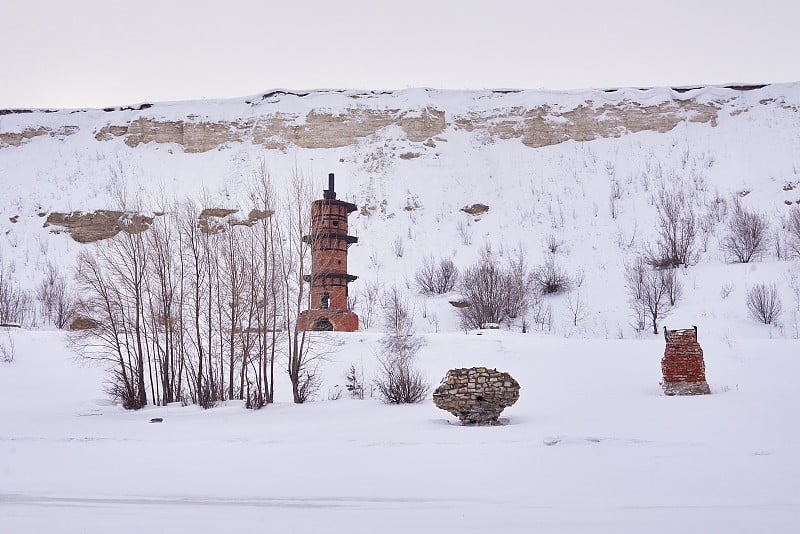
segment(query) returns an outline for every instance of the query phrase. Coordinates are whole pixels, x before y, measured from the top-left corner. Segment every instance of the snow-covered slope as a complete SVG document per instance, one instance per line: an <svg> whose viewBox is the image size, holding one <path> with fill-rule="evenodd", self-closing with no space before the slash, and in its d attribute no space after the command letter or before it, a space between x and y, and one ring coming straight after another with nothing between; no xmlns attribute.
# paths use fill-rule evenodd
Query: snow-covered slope
<svg viewBox="0 0 800 534"><path fill-rule="evenodd" d="M318 180L320 193L328 172L336 172L338 195L362 208L351 217L352 229L361 240L350 252L350 271L362 277L353 288L379 278L385 284L413 285L413 273L425 255L451 256L461 268L473 262L485 243L502 255L524 247L533 266L544 261L547 238L563 243L556 257L575 281L572 298L579 293L587 312L577 327L568 317L568 294L549 298L555 334L595 337L633 336L622 263L654 237L654 195L661 189L687 191L700 217L706 217L719 200L738 196L746 207L763 211L771 217L771 234L780 236L781 220L800 200L800 84L753 87L660 88L570 92L409 90L393 92L315 91L276 91L236 100L147 104L104 110L10 111L0 115L1 251L5 263L32 285L48 258L58 258L67 267L81 245L42 226L48 214L115 208L120 189L138 198L144 212L160 211L170 198L202 197L207 206L249 209L246 189L254 171L264 160L278 185L296 169ZM681 273L686 295L668 319L670 325L698 324L705 335L798 336L796 302L787 281L793 263L776 259L775 246L757 264L729 265L717 246L725 224L711 219L701 234L701 262ZM744 300L745 289L763 280L778 283L785 304L780 328L760 327L747 317ZM444 301L433 301L421 306L436 308L441 329L456 329L455 313ZM459 210L475 203L487 204L489 211L478 218ZM402 258L394 252L402 244Z"/></svg>

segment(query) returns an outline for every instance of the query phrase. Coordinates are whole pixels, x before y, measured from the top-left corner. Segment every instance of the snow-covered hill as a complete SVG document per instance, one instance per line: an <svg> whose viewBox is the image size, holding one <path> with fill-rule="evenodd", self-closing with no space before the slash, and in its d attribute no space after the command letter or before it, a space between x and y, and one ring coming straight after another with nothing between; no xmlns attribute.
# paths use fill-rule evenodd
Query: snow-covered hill
<svg viewBox="0 0 800 534"><path fill-rule="evenodd" d="M352 288L357 291L371 281L413 287L414 273L425 256L451 256L460 268L472 263L487 243L500 256L524 248L532 267L546 260L548 242L559 244L555 257L574 281L572 292L548 298L554 325L544 329L559 335L612 338L635 336L623 276L623 264L655 237L655 198L660 190L686 192L698 216L699 263L681 272L685 296L667 319L671 326L699 325L703 334L797 337L800 330L797 313L796 262L785 261L783 219L800 201L800 84L758 86L634 89L570 92L409 90L393 92L320 91L276 91L236 100L146 104L101 110L9 110L0 115L0 181L4 189L0 206L0 254L25 285L34 285L48 259L57 258L67 268L81 246L53 224L43 227L52 214L116 208L121 189L148 214L166 209L168 199L197 198L207 207L249 210L248 182L263 161L278 185L295 169L318 180L320 194L328 172L336 172L338 195L361 208L350 220L360 244L350 250L350 271L362 278ZM730 264L717 245L726 232L721 202L730 207L733 198L769 216L771 245L756 264ZM745 290L759 282L777 283L785 310L777 327L758 326L746 315ZM443 299L417 305L435 310L440 329L457 330L456 314ZM584 304L584 317L575 325L568 303L579 296ZM476 217L460 210L478 202L490 209ZM435 325L422 323L420 329L435 330Z"/></svg>

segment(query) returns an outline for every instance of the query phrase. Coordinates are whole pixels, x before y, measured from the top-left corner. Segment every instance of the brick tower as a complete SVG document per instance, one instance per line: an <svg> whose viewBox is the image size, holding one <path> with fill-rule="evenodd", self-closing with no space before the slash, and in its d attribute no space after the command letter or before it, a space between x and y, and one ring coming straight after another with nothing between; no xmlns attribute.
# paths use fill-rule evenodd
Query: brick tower
<svg viewBox="0 0 800 534"><path fill-rule="evenodd" d="M324 192L323 199L315 200L311 206L311 234L303 237L303 241L311 246L312 258L311 274L304 277L305 281L310 283L310 309L302 312L298 320L298 328L303 330L352 332L358 329L358 316L348 308L347 300L349 283L358 278L347 273L347 250L350 245L357 242L358 238L348 235L348 215L357 209L356 205L336 199L334 187L334 174L330 172L328 187Z"/></svg>

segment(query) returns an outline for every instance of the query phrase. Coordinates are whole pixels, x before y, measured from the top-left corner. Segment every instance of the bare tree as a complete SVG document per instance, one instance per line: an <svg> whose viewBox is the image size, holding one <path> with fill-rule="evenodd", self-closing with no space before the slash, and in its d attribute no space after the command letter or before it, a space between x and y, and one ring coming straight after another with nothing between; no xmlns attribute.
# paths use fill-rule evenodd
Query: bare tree
<svg viewBox="0 0 800 534"><path fill-rule="evenodd" d="M274 369L278 343L281 341L280 313L283 296L281 292L284 286L280 283L279 244L280 228L275 215L277 209L277 200L270 175L266 167L266 162L262 161L257 169L251 189L251 198L264 218L258 232L258 242L261 259L258 281L258 333L258 370L256 374L256 391L252 405L258 407L274 402Z"/></svg>
<svg viewBox="0 0 800 534"><path fill-rule="evenodd" d="M374 325L376 311L380 300L380 285L377 280L370 282L368 281L360 284L359 295L359 306L358 310L361 323L365 328L369 328Z"/></svg>
<svg viewBox="0 0 800 534"><path fill-rule="evenodd" d="M774 324L780 315L782 310L781 302L776 285L772 283L768 285L761 283L749 289L746 296L746 302L749 313L756 320L765 324Z"/></svg>
<svg viewBox="0 0 800 534"><path fill-rule="evenodd" d="M645 328L648 321L652 327L654 334L658 334L658 320L668 314L669 306L668 290L666 279L670 270L660 270L651 268L643 257L639 257L634 263L626 266L626 285L628 289L631 305L635 315L637 329L641 331Z"/></svg>
<svg viewBox="0 0 800 534"><path fill-rule="evenodd" d="M794 206L789 214L786 227L789 252L794 256L800 258L800 207Z"/></svg>
<svg viewBox="0 0 800 534"><path fill-rule="evenodd" d="M15 344L10 332L10 327L3 327L2 330L5 330L5 339L0 338L0 362L9 363L13 362L16 355Z"/></svg>
<svg viewBox="0 0 800 534"><path fill-rule="evenodd" d="M415 356L424 344L424 340L415 334L412 310L397 288L390 288L384 299L384 324L387 332L380 340L381 351L377 358L379 365L379 372L374 384L382 399L387 403L400 404L421 402L426 396L430 387L423 374L414 365Z"/></svg>
<svg viewBox="0 0 800 534"><path fill-rule="evenodd" d="M77 307L77 314L85 328L71 332L71 340L79 353L87 359L104 361L110 363L110 377L108 381L108 391L113 397L121 400L126 409L137 409L146 405L146 391L144 387L144 370L143 359L131 335L131 314L129 308L132 302L124 286L105 265L102 257L84 249L79 255L76 275L82 294Z"/></svg>
<svg viewBox="0 0 800 534"><path fill-rule="evenodd" d="M586 306L585 300L582 299L579 291L574 294L569 294L567 305L569 312L569 316L574 326L578 326L578 323L583 321L587 317L588 313Z"/></svg>
<svg viewBox="0 0 800 534"><path fill-rule="evenodd" d="M662 189L655 198L655 202L657 210L657 235L655 248L647 251L647 262L651 265L658 268L675 267L682 265L691 265L697 261L696 242L696 218L694 208L686 196L682 191L669 191Z"/></svg>
<svg viewBox="0 0 800 534"><path fill-rule="evenodd" d="M769 224L767 217L761 213L744 209L738 198L734 200L732 212L728 224L728 232L720 244L723 251L737 263L748 263L765 252L768 246Z"/></svg>
<svg viewBox="0 0 800 534"><path fill-rule="evenodd" d="M289 337L286 348L287 360L287 370L292 386L294 403L302 403L310 399L318 390L321 378L318 372L318 367L325 358L323 334L318 332L309 332L298 327L297 320L300 314L309 304L309 292L305 286L305 278L311 275L311 250L315 241L322 237L313 235L311 225L310 204L314 197L313 182L296 171L291 177L287 194L282 205L284 214L278 250L281 269L280 278L283 285L281 292L284 296L283 311L284 324ZM305 245L304 236L309 236L309 246Z"/></svg>
<svg viewBox="0 0 800 534"><path fill-rule="evenodd" d="M44 277L36 289L36 297L40 304L44 318L59 329L69 326L73 318L74 304L74 293L68 283L66 278L59 270L56 264L48 262Z"/></svg>
<svg viewBox="0 0 800 534"><path fill-rule="evenodd" d="M13 275L11 268L4 264L2 257L0 257L0 324L24 324L30 316L31 312L31 299L28 293L21 288Z"/></svg>
<svg viewBox="0 0 800 534"><path fill-rule="evenodd" d="M665 269L661 274L670 306L675 306L682 297L683 295L683 285L677 275L679 269Z"/></svg>

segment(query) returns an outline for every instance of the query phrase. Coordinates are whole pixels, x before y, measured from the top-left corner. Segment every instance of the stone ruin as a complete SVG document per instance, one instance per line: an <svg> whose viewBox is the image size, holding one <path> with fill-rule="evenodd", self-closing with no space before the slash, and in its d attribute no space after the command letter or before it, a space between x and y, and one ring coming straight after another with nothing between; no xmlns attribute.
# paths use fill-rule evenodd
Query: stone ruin
<svg viewBox="0 0 800 534"><path fill-rule="evenodd" d="M481 367L450 369L433 395L434 404L439 408L447 411L459 418L463 425L495 425L500 424L498 418L503 409L514 404L518 400L520 387L518 382L507 373Z"/></svg>
<svg viewBox="0 0 800 534"><path fill-rule="evenodd" d="M666 344L664 355L661 362L663 377L662 387L666 395L693 395L710 394L710 389L706 381L703 351L697 340L697 326L690 329L667 330L664 326L664 333Z"/></svg>

